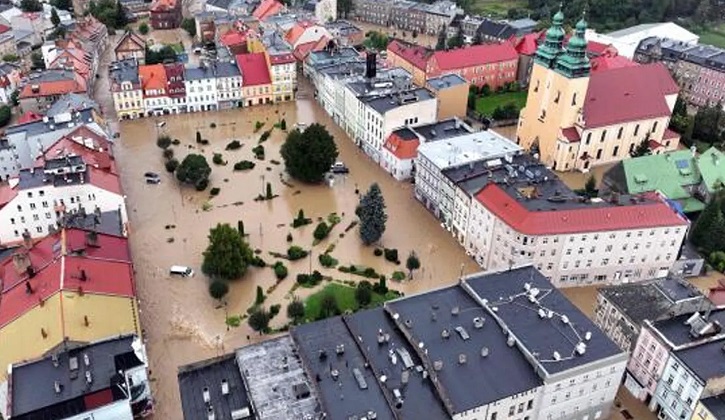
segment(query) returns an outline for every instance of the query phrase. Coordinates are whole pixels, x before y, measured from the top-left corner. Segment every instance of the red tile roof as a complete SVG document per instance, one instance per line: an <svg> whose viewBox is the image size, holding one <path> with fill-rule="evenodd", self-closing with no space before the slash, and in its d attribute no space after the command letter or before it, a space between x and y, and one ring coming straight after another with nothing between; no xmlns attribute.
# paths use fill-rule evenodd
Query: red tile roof
<svg viewBox="0 0 725 420"><path fill-rule="evenodd" d="M106 138L98 134L84 125L78 127L54 143L43 152L43 155L36 160L38 166L42 165L43 159L57 158L59 155L74 154L82 157L85 163L102 170L117 174L116 166L111 147L111 142Z"/></svg>
<svg viewBox="0 0 725 420"><path fill-rule="evenodd" d="M400 42L402 41L394 40L387 46L388 53L393 53L405 60L415 67L426 72L428 60L433 56L433 51L421 46Z"/></svg>
<svg viewBox="0 0 725 420"><path fill-rule="evenodd" d="M2 24L0 24L0 34L4 33L10 30L11 28L9 26Z"/></svg>
<svg viewBox="0 0 725 420"><path fill-rule="evenodd" d="M159 12L173 9L176 7L177 1L178 0L156 0L152 5L150 9L152 11Z"/></svg>
<svg viewBox="0 0 725 420"><path fill-rule="evenodd" d="M413 158L417 157L417 149L419 145L419 139L415 138L411 140L407 140L403 139L394 133L392 133L388 138L384 146L384 148L391 152L396 157L401 160L413 159Z"/></svg>
<svg viewBox="0 0 725 420"><path fill-rule="evenodd" d="M610 45L594 41L588 41L587 44L587 52L592 53L590 54L600 55L604 53L609 47L610 49Z"/></svg>
<svg viewBox="0 0 725 420"><path fill-rule="evenodd" d="M75 291L82 287L84 293L134 297L135 293L132 266L126 238L98 233L95 246L87 245L86 232L78 229L68 229L62 232L43 238L30 249L19 248L17 252L26 252L35 271L34 276L29 278L26 271L17 272L12 256L0 262L0 271L3 275L3 288L0 294L0 327L4 326L25 313L40 305L42 301L62 290ZM27 294L26 281L30 283L33 293ZM81 280L81 276L85 271L86 280Z"/></svg>
<svg viewBox="0 0 725 420"><path fill-rule="evenodd" d="M725 279L720 279L717 286L710 288L709 294L708 296L711 301L717 306L725 306Z"/></svg>
<svg viewBox="0 0 725 420"><path fill-rule="evenodd" d="M246 32L245 32L232 28L227 31L220 37L220 41L222 45L229 47L242 44L246 44L247 40Z"/></svg>
<svg viewBox="0 0 725 420"><path fill-rule="evenodd" d="M671 112L665 100L666 95L675 94L680 90L662 63L624 67L602 72L595 72L591 75L583 108L583 116L587 128L599 127L665 116L669 116Z"/></svg>
<svg viewBox="0 0 725 420"><path fill-rule="evenodd" d="M663 145L658 142L654 140L649 140L648 145L650 150L655 150L663 146Z"/></svg>
<svg viewBox="0 0 725 420"><path fill-rule="evenodd" d="M243 86L255 86L259 85L270 84L271 80L266 60L264 53L254 53L250 54L241 54L236 57L238 66L242 74Z"/></svg>
<svg viewBox="0 0 725 420"><path fill-rule="evenodd" d="M107 170L100 169L91 166L87 167L87 182L99 188L113 193L118 195L122 195L122 190L120 180L118 175L107 171Z"/></svg>
<svg viewBox="0 0 725 420"><path fill-rule="evenodd" d="M0 209L13 200L18 194L17 187L12 187L9 185L5 184L0 186Z"/></svg>
<svg viewBox="0 0 725 420"><path fill-rule="evenodd" d="M476 199L505 223L518 232L528 235L548 235L606 231L688 225L687 221L682 218L664 202L660 199L649 204L644 204L551 211L530 211L495 184L489 184L476 194Z"/></svg>
<svg viewBox="0 0 725 420"><path fill-rule="evenodd" d="M74 79L70 79L49 81L41 81L37 83L29 83L24 86L20 92L19 99L35 98L49 96L57 96L70 93L86 93L86 86L80 75ZM38 86L38 92L33 92L33 86Z"/></svg>
<svg viewBox="0 0 725 420"><path fill-rule="evenodd" d="M631 60L623 56L615 55L604 54L590 59L591 66L592 72L598 72L610 70L618 68L626 67L637 66L638 64Z"/></svg>
<svg viewBox="0 0 725 420"><path fill-rule="evenodd" d="M31 111L26 111L25 113L20 116L17 122L17 124L22 124L42 119L42 116Z"/></svg>
<svg viewBox="0 0 725 420"><path fill-rule="evenodd" d="M295 56L292 54L287 53L285 54L270 55L270 61L272 65L278 65L295 63L296 61Z"/></svg>
<svg viewBox="0 0 725 420"><path fill-rule="evenodd" d="M531 33L512 40L514 47L519 54L531 56L536 52L537 46L545 40L545 31L541 31L539 32ZM602 54L606 51L617 50L612 46L592 41L588 41L587 44L587 53L597 56ZM563 44L565 47L572 34L567 34Z"/></svg>
<svg viewBox="0 0 725 420"><path fill-rule="evenodd" d="M437 51L433 54L433 58L438 63L438 67L442 70L452 70L478 66L486 64L515 60L519 57L514 47L510 43L506 42L501 44L491 44L477 45L455 49L447 51Z"/></svg>
<svg viewBox="0 0 725 420"><path fill-rule="evenodd" d="M581 138L579 133L575 127L570 127L562 129L562 134L568 141L573 143L575 142L579 142Z"/></svg>
<svg viewBox="0 0 725 420"><path fill-rule="evenodd" d="M279 13L284 8L283 4L276 0L263 0L257 8L253 12L254 17L261 21L266 19L266 18Z"/></svg>
<svg viewBox="0 0 725 420"><path fill-rule="evenodd" d="M166 90L167 81L166 80L166 72L164 66L161 64L157 64L153 65L145 65L139 66L139 77L144 91L145 90Z"/></svg>
<svg viewBox="0 0 725 420"><path fill-rule="evenodd" d="M316 41L300 44L293 50L293 55L297 60L302 61L306 59L310 52L312 52L315 47L317 43Z"/></svg>

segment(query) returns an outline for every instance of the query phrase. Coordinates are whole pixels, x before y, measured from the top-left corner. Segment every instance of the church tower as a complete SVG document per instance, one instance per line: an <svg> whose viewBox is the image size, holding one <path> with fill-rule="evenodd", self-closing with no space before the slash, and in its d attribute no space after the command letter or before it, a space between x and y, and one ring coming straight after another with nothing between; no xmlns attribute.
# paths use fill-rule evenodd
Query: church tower
<svg viewBox="0 0 725 420"><path fill-rule="evenodd" d="M587 43L584 37L587 25L583 18L576 24L576 28L565 49L565 31L563 27L564 16L561 10L552 17L552 26L547 30L544 42L536 49L526 105L521 111L517 133L517 142L526 150L534 149L539 153L541 162L556 170L572 169L568 161L565 168L564 161L571 160L569 149L575 150L577 145L571 145L562 133L565 128L570 133L574 128L581 134L581 127L577 127L577 121L586 95L591 67L586 52Z"/></svg>

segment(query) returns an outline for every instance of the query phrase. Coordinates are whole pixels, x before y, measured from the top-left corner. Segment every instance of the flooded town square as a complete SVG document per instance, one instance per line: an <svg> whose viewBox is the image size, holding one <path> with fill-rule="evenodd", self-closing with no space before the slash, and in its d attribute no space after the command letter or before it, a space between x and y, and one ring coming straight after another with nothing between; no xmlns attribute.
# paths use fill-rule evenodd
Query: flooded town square
<svg viewBox="0 0 725 420"><path fill-rule="evenodd" d="M277 303L286 308L296 274L317 270L341 280L360 280L364 278L322 268L317 258L334 241L335 247L331 254L344 265L364 264L387 276L402 268L373 255L374 247L362 247L356 229L343 232L355 218L354 211L358 202L357 189L362 193L375 181L380 185L387 204L388 224L380 246L397 248L403 260L411 250L419 255L422 265L412 281L402 283L388 282L389 287L407 294L428 290L454 282L460 274L474 272L477 267L457 243L413 197L411 184L396 182L366 157L311 99L301 99L292 103L211 113L200 113L124 122L116 148L130 215L130 236L143 324L149 349L157 403L156 418L180 418L176 374L177 366L231 350L261 338L243 322L240 327L227 329L225 315L242 314L254 303L256 286L260 285L266 291L277 281L271 268L251 268L243 278L231 284L225 308L208 295L208 280L199 269L209 230L218 223L236 224L243 219L250 247L262 250L261 257L268 263L275 263L270 251L284 253L291 243L312 250L312 257L294 262L285 262L291 272L266 299L265 306ZM265 143L265 160L255 160L251 149L256 146L261 132L269 129L282 117L290 128L296 123L321 122L335 136L341 159L350 169L349 175L337 175L328 185L310 186L287 180L279 155L279 148L286 134L277 128ZM220 194L210 199L209 190L200 193L189 187L182 187L164 169L164 160L155 140L161 133L180 140L180 144L172 147L179 161L188 153L204 153L212 166L210 187L221 188ZM312 248L314 224L295 229L289 225L300 209L313 220L335 212L343 218L327 239ZM169 267L175 264L191 266L197 274L192 278L169 277ZM256 161L256 167L249 171L233 171L232 164L242 160ZM148 171L160 173L163 181L157 185L146 185L143 174ZM253 201L264 192L268 182L277 198L270 201ZM235 151L223 150L232 139L240 140L244 147ZM277 328L287 322L284 310L271 322ZM211 164L213 153L222 153L227 165ZM209 146L199 146L195 140L196 130L209 142ZM314 290L299 288L293 293L302 298ZM266 123L259 132L253 133L256 120ZM286 238L289 232L294 238L290 244ZM162 127L156 127L161 120L167 123Z"/></svg>

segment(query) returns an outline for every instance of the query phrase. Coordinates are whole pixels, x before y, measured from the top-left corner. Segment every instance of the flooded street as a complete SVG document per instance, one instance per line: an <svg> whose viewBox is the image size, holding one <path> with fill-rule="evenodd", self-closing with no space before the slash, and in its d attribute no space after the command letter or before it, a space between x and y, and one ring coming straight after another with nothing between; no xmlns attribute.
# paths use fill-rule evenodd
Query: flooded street
<svg viewBox="0 0 725 420"><path fill-rule="evenodd" d="M373 255L373 247L362 247L355 228L340 237L355 218L354 210L358 202L356 187L363 193L372 182L378 182L385 197L389 219L380 246L398 249L402 263L410 251L416 251L422 264L413 281L399 284L389 280L388 286L407 294L419 292L451 283L462 272L474 272L476 267L454 240L412 196L411 184L395 182L363 154L310 98L291 103L212 113L201 113L164 117L165 128L157 129L156 120L148 119L122 123L116 154L120 163L130 220L130 239L136 269L142 320L149 349L157 403L157 418L180 418L176 371L180 365L229 351L260 338L245 325L227 330L224 314L243 314L253 303L257 284L266 291L277 282L271 269L251 268L243 279L232 283L225 308L210 298L207 291L208 281L200 271L201 254L206 246L209 229L221 222L236 226L238 220L243 220L251 247L262 250L261 256L268 264L275 261L268 251L284 252L292 244L311 249L315 224L292 230L290 223L300 209L312 220L337 212L343 218L327 239L313 248L311 258L285 263L290 273L266 299L265 306L282 303L282 312L271 322L274 328L287 322L285 309L296 274L314 269L339 279L360 281L361 277L322 268L316 258L332 243L336 243L332 255L343 264L366 264L389 278L393 271L404 269ZM289 127L297 122L325 124L336 140L342 161L350 168L350 175L336 177L332 185L308 186L292 181L289 187L282 182L283 164L275 165L272 160L281 161L278 150L286 134L277 129L265 144L266 161L255 161L252 151L262 131L272 128L279 118L285 118ZM155 145L157 134L166 134L182 143L171 147L180 161L188 153L203 153L213 167L210 186L221 188L220 195L210 199L209 192L197 192L188 187L182 187L164 170L161 150ZM198 274L194 278L169 278L168 267L175 264L192 266ZM257 166L251 171L236 172L231 169L234 163L245 159L257 162ZM253 198L263 193L267 182L279 197L270 201L254 202ZM143 175L147 170L160 173L163 181L158 185L146 185ZM237 151L224 151L225 145L233 139L238 139L245 145ZM213 153L222 153L228 164L220 167L211 163ZM207 147L195 144L196 130L211 143ZM258 133L252 133L256 120L266 123ZM294 292L302 298L313 290L300 288ZM291 244L285 240L289 232L294 238ZM202 208L207 202L212 206L208 212Z"/></svg>

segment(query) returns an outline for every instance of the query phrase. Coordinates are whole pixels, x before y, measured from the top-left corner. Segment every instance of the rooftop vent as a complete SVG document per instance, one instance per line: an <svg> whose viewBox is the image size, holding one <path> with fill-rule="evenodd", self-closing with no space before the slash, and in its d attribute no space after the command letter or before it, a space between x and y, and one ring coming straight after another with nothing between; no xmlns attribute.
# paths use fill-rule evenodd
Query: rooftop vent
<svg viewBox="0 0 725 420"><path fill-rule="evenodd" d="M87 367L90 366L90 359L87 353L84 353L83 356L84 365Z"/></svg>
<svg viewBox="0 0 725 420"><path fill-rule="evenodd" d="M458 355L458 360L459 364L465 364L467 359L465 354L462 353Z"/></svg>
<svg viewBox="0 0 725 420"><path fill-rule="evenodd" d="M542 319L546 317L546 312L543 308L539 308L538 313L539 317Z"/></svg>
<svg viewBox="0 0 725 420"><path fill-rule="evenodd" d="M85 374L86 383L89 384L91 384L93 382L92 375L90 371L86 371Z"/></svg>
<svg viewBox="0 0 725 420"><path fill-rule="evenodd" d="M437 360L433 362L433 368L435 371L439 371L442 370L443 366L443 362L441 360Z"/></svg>
<svg viewBox="0 0 725 420"><path fill-rule="evenodd" d="M405 326L408 328L412 328L412 320L408 319L407 318L404 322Z"/></svg>
<svg viewBox="0 0 725 420"><path fill-rule="evenodd" d="M52 354L51 357L52 362L54 367L59 367L59 360L57 355L56 354Z"/></svg>
<svg viewBox="0 0 725 420"><path fill-rule="evenodd" d="M209 402L210 404L210 391L208 387L204 387L202 391L203 397L203 401L208 404Z"/></svg>
<svg viewBox="0 0 725 420"><path fill-rule="evenodd" d="M507 344L509 347L513 347L515 345L516 341L516 339L511 335L509 335L507 339Z"/></svg>
<svg viewBox="0 0 725 420"><path fill-rule="evenodd" d="M62 390L62 386L59 381L54 381L54 390L56 394L60 394Z"/></svg>
<svg viewBox="0 0 725 420"><path fill-rule="evenodd" d="M336 354L339 355L345 354L344 353L344 349L345 351L344 344L340 344L336 346Z"/></svg>
<svg viewBox="0 0 725 420"><path fill-rule="evenodd" d="M457 316L460 312L460 308L458 306L454 306L451 310L451 314L455 316Z"/></svg>
<svg viewBox="0 0 725 420"><path fill-rule="evenodd" d="M229 393L229 385L227 380L226 379L222 379L221 384L221 389L222 395L228 395Z"/></svg>
<svg viewBox="0 0 725 420"><path fill-rule="evenodd" d="M448 329L443 329L441 333L441 337L444 338L448 338L450 337L450 333Z"/></svg>
<svg viewBox="0 0 725 420"><path fill-rule="evenodd" d="M592 333L589 331L588 330L585 334L585 340L587 341L591 340L592 336Z"/></svg>
<svg viewBox="0 0 725 420"><path fill-rule="evenodd" d="M567 324L569 323L569 319L567 315L562 315L561 318L562 323Z"/></svg>
<svg viewBox="0 0 725 420"><path fill-rule="evenodd" d="M557 361L561 360L561 356L559 352L555 351L554 350L553 357L555 361Z"/></svg>
<svg viewBox="0 0 725 420"><path fill-rule="evenodd" d="M461 326L456 326L455 329L464 341L470 339L470 337L465 328Z"/></svg>
<svg viewBox="0 0 725 420"><path fill-rule="evenodd" d="M320 350L319 353L319 360L323 361L326 360L327 356L327 354L325 350Z"/></svg>
<svg viewBox="0 0 725 420"><path fill-rule="evenodd" d="M580 355L584 355L586 351L586 344L583 342L579 342L576 346L575 351Z"/></svg>
<svg viewBox="0 0 725 420"><path fill-rule="evenodd" d="M486 357L489 355L489 348L487 347L482 347L481 352L481 356L485 358Z"/></svg>
<svg viewBox="0 0 725 420"><path fill-rule="evenodd" d="M484 318L480 317L474 317L473 320L474 328L479 329L483 327L485 320Z"/></svg>
<svg viewBox="0 0 725 420"><path fill-rule="evenodd" d="M339 377L339 371L336 369L332 369L330 372L332 379L336 381Z"/></svg>

